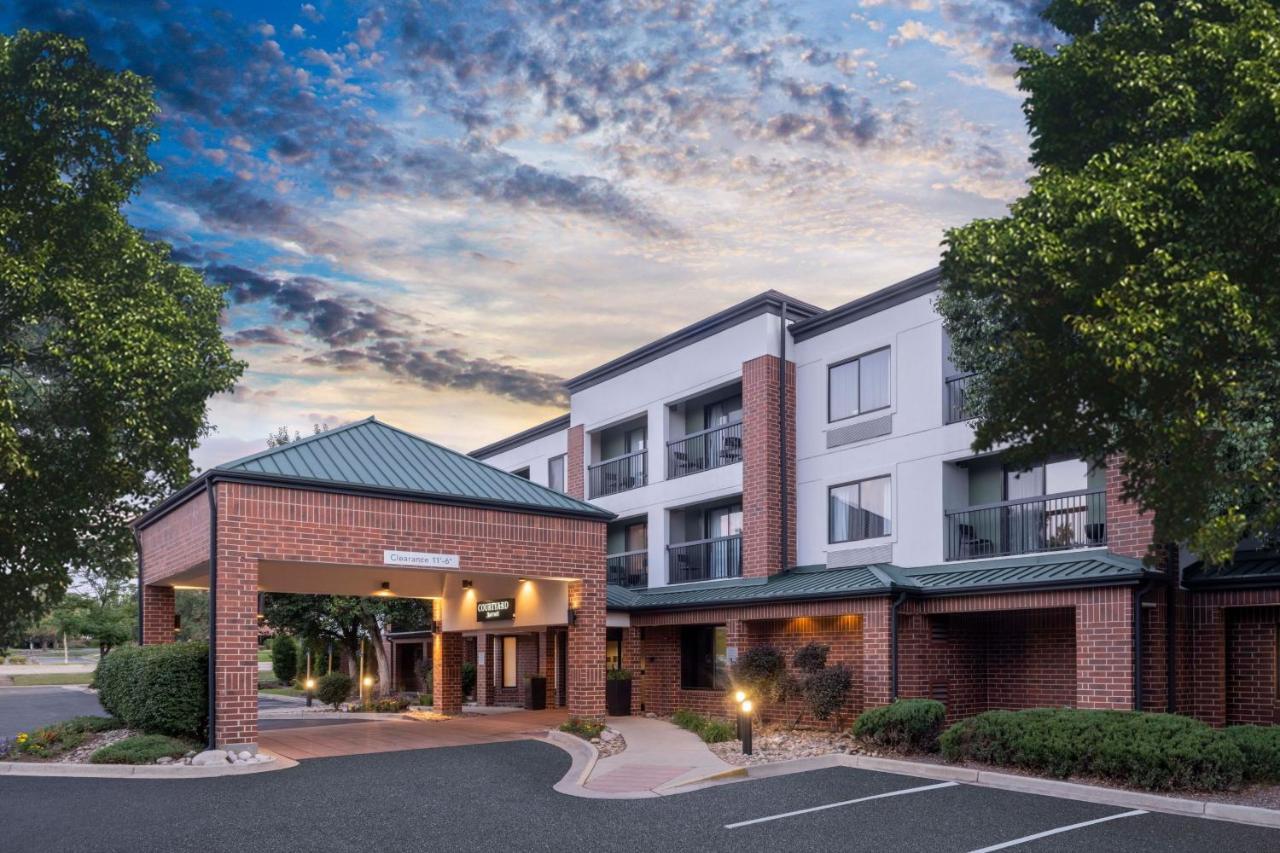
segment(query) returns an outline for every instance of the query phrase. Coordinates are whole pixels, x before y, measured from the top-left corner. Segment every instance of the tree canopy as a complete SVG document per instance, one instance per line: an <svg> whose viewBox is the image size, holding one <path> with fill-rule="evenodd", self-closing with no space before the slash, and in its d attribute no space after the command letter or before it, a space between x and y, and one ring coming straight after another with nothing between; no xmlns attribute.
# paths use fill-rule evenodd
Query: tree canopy
<svg viewBox="0 0 1280 853"><path fill-rule="evenodd" d="M156 167L148 156L156 107L148 81L129 72L116 73L95 65L82 42L59 35L24 31L0 38L0 626L38 615L64 595L71 571L87 567L131 572L128 520L163 493L185 482L191 475L190 452L209 430L206 402L211 395L230 390L242 369L221 337L218 320L226 299L198 273L171 260L168 246L151 241L126 221L121 208Z"/></svg>
<svg viewBox="0 0 1280 853"><path fill-rule="evenodd" d="M957 366L976 373L970 395L980 451L1012 443L1014 460L1030 461L1066 449L1097 459L1121 453L1130 497L1153 512L1160 541L1183 541L1210 560L1226 560L1243 536L1271 539L1280 521L1280 203L1280 23L1276 4L1263 0L1184 2L1053 0L1043 15L1069 38L1055 52L1016 47L1036 174L1006 218L976 221L948 232L942 266L946 282L939 301Z"/></svg>

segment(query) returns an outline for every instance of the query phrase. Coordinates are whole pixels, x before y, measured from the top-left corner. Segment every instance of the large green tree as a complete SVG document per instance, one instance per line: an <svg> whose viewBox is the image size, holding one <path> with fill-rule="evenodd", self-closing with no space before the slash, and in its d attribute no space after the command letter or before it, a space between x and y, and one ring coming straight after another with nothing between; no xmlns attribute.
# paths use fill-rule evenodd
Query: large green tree
<svg viewBox="0 0 1280 853"><path fill-rule="evenodd" d="M24 31L0 38L0 626L40 614L63 596L73 569L127 567L130 544L126 521L163 493L190 478L190 452L209 430L206 402L211 395L229 390L242 369L221 337L218 320L226 299L198 273L170 260L169 247L149 241L126 221L121 209L155 167L148 155L156 107L149 83L132 73L114 73L93 64L83 43L59 35Z"/></svg>
<svg viewBox="0 0 1280 853"><path fill-rule="evenodd" d="M1056 51L1016 48L1036 171L1028 191L1002 219L976 221L948 233L942 266L946 282L938 305L951 333L954 362L977 373L971 395L979 450L1012 443L1023 461L1068 448L1098 459L1121 453L1131 497L1154 512L1161 541L1184 541L1211 559L1225 560L1243 536L1271 537L1280 522L1280 18L1275 0L1203 0L1199 2L1052 1L1044 14L1068 38Z"/></svg>

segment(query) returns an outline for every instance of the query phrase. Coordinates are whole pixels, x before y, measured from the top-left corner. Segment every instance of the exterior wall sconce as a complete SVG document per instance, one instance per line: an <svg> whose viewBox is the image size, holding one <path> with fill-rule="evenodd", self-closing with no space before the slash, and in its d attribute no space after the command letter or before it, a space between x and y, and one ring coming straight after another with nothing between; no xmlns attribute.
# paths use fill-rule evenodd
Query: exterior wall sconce
<svg viewBox="0 0 1280 853"><path fill-rule="evenodd" d="M471 589L473 586L473 582L469 579L464 579L460 582L463 589Z"/></svg>

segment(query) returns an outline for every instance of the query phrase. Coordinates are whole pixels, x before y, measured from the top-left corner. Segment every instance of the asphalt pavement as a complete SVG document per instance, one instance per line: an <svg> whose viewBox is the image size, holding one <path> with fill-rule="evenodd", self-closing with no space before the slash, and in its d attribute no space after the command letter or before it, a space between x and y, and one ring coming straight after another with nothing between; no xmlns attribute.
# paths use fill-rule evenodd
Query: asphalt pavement
<svg viewBox="0 0 1280 853"><path fill-rule="evenodd" d="M106 715L95 694L54 686L41 687L0 687L0 737L11 737L22 731L26 731L81 715Z"/></svg>
<svg viewBox="0 0 1280 853"><path fill-rule="evenodd" d="M1225 849L1236 853L1280 850L1280 831L1204 819L1179 817L848 768L835 768L714 787L685 794L644 800L583 799L555 793L551 787L570 767L569 757L556 747L532 740L506 743L307 760L293 769L247 776L177 781L110 780L0 777L0 847L7 851L237 851L251 848L278 851L420 850L675 851L813 850L866 851L1120 851L1174 853ZM48 820L50 802L58 803L58 820Z"/></svg>

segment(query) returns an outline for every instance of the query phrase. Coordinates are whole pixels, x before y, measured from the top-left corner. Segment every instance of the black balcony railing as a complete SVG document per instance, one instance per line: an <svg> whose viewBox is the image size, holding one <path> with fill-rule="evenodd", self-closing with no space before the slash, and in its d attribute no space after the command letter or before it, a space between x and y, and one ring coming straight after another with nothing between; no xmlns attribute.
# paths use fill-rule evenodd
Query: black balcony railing
<svg viewBox="0 0 1280 853"><path fill-rule="evenodd" d="M953 376L945 379L946 420L947 424L955 423L969 419L973 415L968 409L968 391L973 373Z"/></svg>
<svg viewBox="0 0 1280 853"><path fill-rule="evenodd" d="M630 588L643 588L648 586L647 575L647 550L638 550L607 556L607 584Z"/></svg>
<svg viewBox="0 0 1280 853"><path fill-rule="evenodd" d="M946 560L958 560L1107 545L1105 491L1082 491L1055 495L1023 499L969 508L945 514Z"/></svg>
<svg viewBox="0 0 1280 853"><path fill-rule="evenodd" d="M589 466L590 496L596 498L646 486L647 450L642 450L608 460Z"/></svg>
<svg viewBox="0 0 1280 853"><path fill-rule="evenodd" d="M700 431L667 443L667 470L669 479L679 477L740 462L743 454L742 435L742 422L735 422Z"/></svg>
<svg viewBox="0 0 1280 853"><path fill-rule="evenodd" d="M742 571L742 561L741 534L668 545L668 582L672 584L739 577Z"/></svg>

